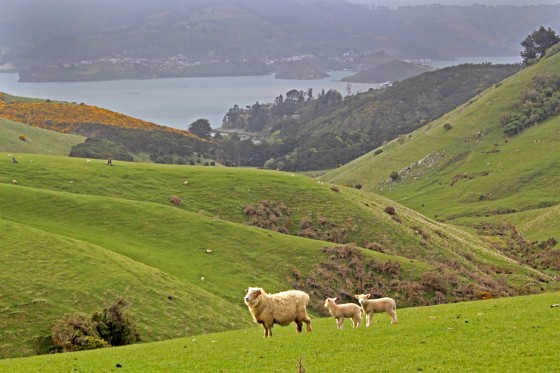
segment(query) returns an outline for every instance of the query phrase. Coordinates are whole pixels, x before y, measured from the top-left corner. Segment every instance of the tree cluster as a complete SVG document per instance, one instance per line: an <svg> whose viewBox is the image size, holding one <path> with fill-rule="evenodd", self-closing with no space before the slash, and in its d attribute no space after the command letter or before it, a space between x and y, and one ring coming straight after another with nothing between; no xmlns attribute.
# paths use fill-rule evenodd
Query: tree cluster
<svg viewBox="0 0 560 373"><path fill-rule="evenodd" d="M536 30L526 37L522 42L523 49L520 53L525 64L528 64L543 57L548 49L554 45L560 43L560 36L557 35L555 31L550 28L545 29L542 25L538 30Z"/></svg>

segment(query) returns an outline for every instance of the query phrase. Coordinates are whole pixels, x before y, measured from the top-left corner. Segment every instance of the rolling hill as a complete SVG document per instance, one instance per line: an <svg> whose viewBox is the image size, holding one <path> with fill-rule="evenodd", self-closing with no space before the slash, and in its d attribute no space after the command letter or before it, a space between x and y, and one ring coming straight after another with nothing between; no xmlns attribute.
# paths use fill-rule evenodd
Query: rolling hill
<svg viewBox="0 0 560 373"><path fill-rule="evenodd" d="M324 315L322 302L326 296L338 296L341 302L350 302L356 292L369 292L376 296L392 295L401 308L559 290L559 269L552 255L558 251L548 235L558 231L557 168L558 115L513 136L505 136L499 120L537 76L558 73L560 53L551 56L483 92L454 111L412 133L403 140L384 144L382 153L372 153L316 179L290 173L254 169L169 165L115 161L110 167L104 161L41 154L46 143L28 142L37 151L17 152L18 164L11 163L6 148L0 154L0 255L0 279L4 290L1 299L0 357L28 356L48 351L49 326L67 312L93 313L121 295L131 300L143 342L198 335L247 327L252 321L241 300L247 286L261 286L272 292L296 287L310 293L313 317ZM462 308L474 316L477 303L447 308L448 315ZM510 326L511 313L496 314L484 308ZM532 236L536 242L525 241L515 227ZM419 332L430 327L420 322ZM541 298L551 302L554 293ZM511 308L516 300L504 300ZM482 345L492 338L487 334Z"/></svg>
<svg viewBox="0 0 560 373"><path fill-rule="evenodd" d="M20 134L25 137L25 133L37 133L38 128L69 134L78 135L78 137L56 135L42 131L38 132L46 135L40 141L47 142L46 146L53 147L51 139L59 143L58 147L71 147L65 155L102 159L112 158L122 160L152 161L158 163L175 163L186 164L189 160L194 164L196 158L199 162L210 146L209 142L189 132L157 124L91 105L14 96L0 91L0 131L6 132L6 138L0 141L6 150L14 149L24 152L34 147L14 146L19 135L14 137L13 131L17 128L21 130ZM55 154L52 149L45 149L43 154Z"/></svg>
<svg viewBox="0 0 560 373"><path fill-rule="evenodd" d="M508 114L517 111L522 99L532 92L539 77L552 77L560 75L560 54L555 53L484 91L480 95L440 118L418 129L399 141L395 140L378 149L324 175L321 180L337 183L359 183L367 190L381 194L436 220L466 226L495 238L498 232L489 235L487 225L511 231L515 237L517 229L531 240L557 240L560 229L558 217L560 174L558 147L559 141L560 116L555 115L513 136L505 134L501 121ZM558 248L550 252L558 259ZM554 258L556 269L560 262ZM506 223L512 223L515 227L508 227Z"/></svg>
<svg viewBox="0 0 560 373"><path fill-rule="evenodd" d="M516 295L556 289L558 285L546 274L516 263L492 249L476 236L432 220L383 198L351 188L326 185L306 177L273 171L117 162L111 168L101 161L20 153L18 164L12 164L4 152L0 158L0 198L3 240L0 249L5 260L1 262L2 282L9 290L0 300L0 308L5 315L0 350L3 357L27 355L44 351L45 346L37 343L48 336L50 324L67 312L78 311L89 313L111 302L118 294L130 298L145 342L247 326L250 317L241 317L243 288L259 285L274 291L295 287L311 292L314 315L322 315L321 301L327 293L349 300L354 291L365 289L375 294L390 292L404 306L480 298L480 292L489 291L495 296ZM267 200L287 215L284 223L271 228L292 234L284 234L250 225L249 206L261 211L265 205ZM220 323L208 323L216 312L237 315L234 319L220 316ZM340 238L338 243L306 238L311 230L320 238ZM324 277L324 267L345 269L328 278ZM184 202L180 206L170 203L169 196L177 196ZM396 216L384 211L389 205L395 208ZM371 248L367 250L352 246L350 241Z"/></svg>

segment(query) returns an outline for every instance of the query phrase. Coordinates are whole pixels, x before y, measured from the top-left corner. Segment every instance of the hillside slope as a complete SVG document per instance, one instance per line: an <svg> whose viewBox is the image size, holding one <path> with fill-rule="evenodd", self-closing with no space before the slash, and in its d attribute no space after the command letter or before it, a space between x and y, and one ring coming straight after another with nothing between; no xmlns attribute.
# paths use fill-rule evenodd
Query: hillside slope
<svg viewBox="0 0 560 373"><path fill-rule="evenodd" d="M153 341L180 337L186 335L218 331L245 324L249 325L249 320L240 320L231 314L222 314L221 309L236 310L236 306L197 286L191 285L165 273L96 245L29 227L30 224L20 224L5 218L0 218L0 233L2 237L0 252L2 259L0 266L0 280L3 289L0 301L1 331L0 358L48 352L45 338L50 332L50 325L64 314L79 311L89 315L107 306L120 296L126 297L132 304L131 312L138 318L139 331L143 341ZM2 193L15 194L2 188Z"/></svg>
<svg viewBox="0 0 560 373"><path fill-rule="evenodd" d="M560 230L560 220L556 219L560 197L557 189L560 184L559 148L560 140L560 116L556 115L513 136L505 134L501 121L504 116L518 110L519 102L534 89L536 77L560 77L560 54L557 53L542 60L483 92L479 96L439 119L411 133L402 144L393 141L370 153L321 177L325 181L350 184L359 183L367 190L380 193L437 220L481 228L480 223L501 224L505 222L513 222L521 232L536 240L558 239L557 235ZM560 262L556 260L556 268Z"/></svg>
<svg viewBox="0 0 560 373"><path fill-rule="evenodd" d="M109 110L90 105L14 96L0 91L0 126L7 127L6 123L20 123L29 125L30 127L83 136L90 139L74 143L69 152L70 156L100 159L107 159L151 161L159 163L175 163L186 164L189 159L194 163L195 158L199 158L208 151L210 142L200 138L189 132L148 122ZM34 151L34 146L28 146L29 153L41 153L40 148ZM57 136L44 132L45 139ZM0 149L7 151L12 147L8 146ZM36 130L26 128L26 132ZM0 144L1 147L6 140L2 140ZM45 150L44 154L52 154Z"/></svg>
<svg viewBox="0 0 560 373"><path fill-rule="evenodd" d="M131 297L138 308L134 308L147 341L203 332L243 327L250 321L249 315L208 325L206 320L217 311L239 316L244 288L259 285L272 292L294 287L304 289L312 295L313 314L321 314L324 296L337 294L347 302L356 291L394 295L401 307L480 298L482 290L496 296L515 295L555 289L558 285L547 275L511 260L492 249L476 236L427 218L389 200L351 188L340 187L337 193L332 187L302 176L259 170L181 166L118 162L111 168L101 161L38 155L21 155L19 164L13 164L2 154L0 165L0 212L7 239L0 244L3 253L16 260L27 252L33 253L25 265L37 271L24 271L20 265L5 261L1 265L7 275L3 283L16 289L31 276L47 277L50 270L72 280L73 287L55 287L61 277L55 276L46 283L47 292L34 285L31 293L14 292L3 308L7 314L22 314L33 299L45 299L38 304L57 305L36 310L37 325L32 328L17 318L10 318L5 331L17 331L18 341L24 341L25 348L10 339L2 356L32 354L34 337L44 337L51 322L66 312L99 308L113 300L116 293ZM280 212L275 223L266 230L253 225L249 210L268 211L263 200ZM141 305L169 301L169 314L159 316ZM90 281L115 285L109 293L106 287L89 286ZM169 196L176 196L184 202L178 207L169 202ZM385 212L388 205L395 209L395 215ZM161 286L150 279L161 275ZM352 242L371 248L366 250L353 246ZM84 251L90 252L90 259L84 260ZM131 281L139 287L123 285ZM185 294L201 294L195 298ZM260 222L271 222L271 217Z"/></svg>
<svg viewBox="0 0 560 373"><path fill-rule="evenodd" d="M19 153L63 155L69 155L72 146L83 142L85 138L81 136L61 133L33 127L25 124L0 118L0 150L4 152L14 153L15 157ZM24 142L19 136L24 136Z"/></svg>

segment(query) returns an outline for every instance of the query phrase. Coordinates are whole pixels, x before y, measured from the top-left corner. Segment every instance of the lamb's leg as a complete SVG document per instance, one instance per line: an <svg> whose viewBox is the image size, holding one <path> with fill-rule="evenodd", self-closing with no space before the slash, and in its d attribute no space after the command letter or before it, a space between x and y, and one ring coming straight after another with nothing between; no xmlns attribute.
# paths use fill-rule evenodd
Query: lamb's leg
<svg viewBox="0 0 560 373"><path fill-rule="evenodd" d="M391 324L397 324L398 322L397 315L395 310L391 310L389 313L392 319L391 322Z"/></svg>
<svg viewBox="0 0 560 373"><path fill-rule="evenodd" d="M344 326L344 318L342 317L338 318L337 319L337 329L342 330Z"/></svg>
<svg viewBox="0 0 560 373"><path fill-rule="evenodd" d="M361 322L361 312L359 318L358 316L354 316L352 319L353 325L354 328L358 328L360 326Z"/></svg>
<svg viewBox="0 0 560 373"><path fill-rule="evenodd" d="M370 327L371 321L371 319L373 315L373 313L370 313L366 314L366 327Z"/></svg>

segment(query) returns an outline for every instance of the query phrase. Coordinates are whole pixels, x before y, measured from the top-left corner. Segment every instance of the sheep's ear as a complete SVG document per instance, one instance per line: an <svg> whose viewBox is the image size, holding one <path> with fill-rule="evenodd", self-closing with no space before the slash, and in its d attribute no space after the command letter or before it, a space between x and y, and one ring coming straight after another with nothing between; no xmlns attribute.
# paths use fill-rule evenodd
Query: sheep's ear
<svg viewBox="0 0 560 373"><path fill-rule="evenodd" d="M369 298L370 298L370 294L366 294L366 297Z"/></svg>
<svg viewBox="0 0 560 373"><path fill-rule="evenodd" d="M334 301L338 300L337 299L337 297L331 299Z"/></svg>
<svg viewBox="0 0 560 373"><path fill-rule="evenodd" d="M359 299L359 295L355 295L353 296L357 299Z"/></svg>

